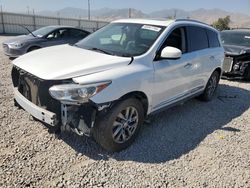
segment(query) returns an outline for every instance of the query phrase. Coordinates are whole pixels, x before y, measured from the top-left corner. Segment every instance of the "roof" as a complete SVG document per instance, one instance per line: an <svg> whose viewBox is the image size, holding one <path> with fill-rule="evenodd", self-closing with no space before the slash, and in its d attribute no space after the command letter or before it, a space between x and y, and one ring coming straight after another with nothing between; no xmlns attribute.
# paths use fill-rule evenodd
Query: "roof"
<svg viewBox="0 0 250 188"><path fill-rule="evenodd" d="M160 26L166 26L166 27L170 25L171 23L175 22L175 20L167 19L163 20L157 19L121 19L119 20L114 21L111 23L131 23L146 24Z"/></svg>
<svg viewBox="0 0 250 188"><path fill-rule="evenodd" d="M49 26L45 26L45 27L58 28L75 28L77 27L63 25L51 25Z"/></svg>
<svg viewBox="0 0 250 188"><path fill-rule="evenodd" d="M133 23L144 24L160 26L164 26L166 27L175 22L181 22L190 23L198 25L209 28L213 30L218 32L218 31L209 25L205 23L196 20L186 19L164 19L160 18L162 19L123 19L114 21L111 23Z"/></svg>

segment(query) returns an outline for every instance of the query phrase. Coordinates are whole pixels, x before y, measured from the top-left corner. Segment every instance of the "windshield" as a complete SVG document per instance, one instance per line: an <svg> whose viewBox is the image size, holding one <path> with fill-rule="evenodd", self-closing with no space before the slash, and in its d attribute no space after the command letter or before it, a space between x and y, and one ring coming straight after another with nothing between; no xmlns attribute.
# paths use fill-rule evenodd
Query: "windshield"
<svg viewBox="0 0 250 188"><path fill-rule="evenodd" d="M93 50L113 55L129 57L134 56L140 55L146 52L153 44L162 32L165 27L160 26L146 25L142 24L126 23L112 23L108 25L90 35L76 44L78 47L90 50Z"/></svg>
<svg viewBox="0 0 250 188"><path fill-rule="evenodd" d="M250 47L250 32L246 32L232 31L225 31L221 33L221 39L223 44L226 45L232 45L243 46Z"/></svg>
<svg viewBox="0 0 250 188"><path fill-rule="evenodd" d="M49 27L43 27L37 30L32 32L35 36L40 37L42 37L48 34L54 30L56 28L52 26L47 26Z"/></svg>

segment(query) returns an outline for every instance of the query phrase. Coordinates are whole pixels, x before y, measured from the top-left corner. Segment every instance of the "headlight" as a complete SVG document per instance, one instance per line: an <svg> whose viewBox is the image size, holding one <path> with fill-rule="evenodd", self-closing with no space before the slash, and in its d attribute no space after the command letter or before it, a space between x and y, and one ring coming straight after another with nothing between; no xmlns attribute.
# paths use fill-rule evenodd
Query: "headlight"
<svg viewBox="0 0 250 188"><path fill-rule="evenodd" d="M86 85L74 84L68 84L58 85L52 86L49 90L50 95L55 99L56 99L63 102L84 103L88 101L88 99L101 91L107 87L111 82L112 81L106 81L108 82L104 82Z"/></svg>
<svg viewBox="0 0 250 188"><path fill-rule="evenodd" d="M12 48L17 49L22 47L23 45L23 43L12 43L8 44L9 48Z"/></svg>

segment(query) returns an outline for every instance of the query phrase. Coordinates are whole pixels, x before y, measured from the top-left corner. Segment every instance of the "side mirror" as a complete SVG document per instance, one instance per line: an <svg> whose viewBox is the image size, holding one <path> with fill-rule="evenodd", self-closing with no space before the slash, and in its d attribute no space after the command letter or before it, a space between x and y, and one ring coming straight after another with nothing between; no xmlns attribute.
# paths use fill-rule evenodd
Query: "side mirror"
<svg viewBox="0 0 250 188"><path fill-rule="evenodd" d="M161 50L160 58L167 59L177 59L181 58L182 54L181 50L180 50L177 48L168 46L164 48L163 48L162 52Z"/></svg>

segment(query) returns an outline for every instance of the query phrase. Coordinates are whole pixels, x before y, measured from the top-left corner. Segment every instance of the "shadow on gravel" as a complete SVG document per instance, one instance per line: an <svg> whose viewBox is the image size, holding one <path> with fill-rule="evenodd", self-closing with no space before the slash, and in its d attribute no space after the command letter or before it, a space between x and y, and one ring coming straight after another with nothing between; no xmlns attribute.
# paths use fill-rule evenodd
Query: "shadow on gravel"
<svg viewBox="0 0 250 188"><path fill-rule="evenodd" d="M250 91L239 88L226 85L220 85L216 98L212 101L207 103L201 102L195 99L189 101L183 105L175 107L160 113L152 117L152 122L149 124L145 124L141 130L141 133L133 145L128 149L118 153L109 153L100 148L92 139L86 138L81 138L75 135L68 133L63 133L61 137L64 141L78 152L91 158L97 160L106 160L110 157L119 161L135 161L145 163L159 163L164 162L178 158L196 148L206 136L212 133L216 130L231 131L236 133L240 131L239 129L226 126L231 120L240 116L250 107Z"/></svg>

